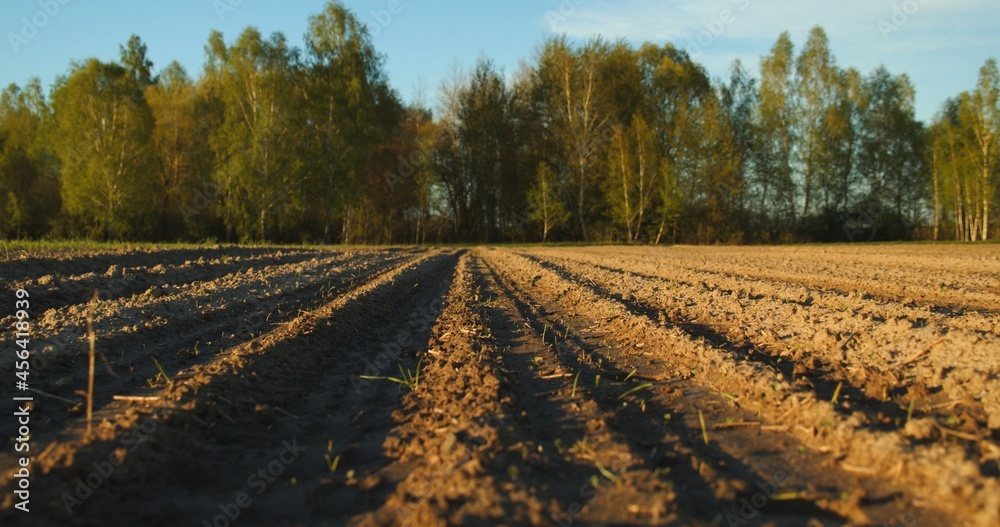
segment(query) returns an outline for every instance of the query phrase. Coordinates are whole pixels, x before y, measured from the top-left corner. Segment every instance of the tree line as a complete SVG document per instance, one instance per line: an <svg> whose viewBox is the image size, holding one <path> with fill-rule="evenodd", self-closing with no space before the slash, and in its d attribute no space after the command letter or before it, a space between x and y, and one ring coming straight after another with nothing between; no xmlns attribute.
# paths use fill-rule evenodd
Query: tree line
<svg viewBox="0 0 1000 527"><path fill-rule="evenodd" d="M911 80L881 67L867 74L837 65L824 30L816 26L798 52L787 33L780 35L754 75L736 61L726 79L714 79L681 48L593 38L577 44L564 37L550 38L510 76L486 58L443 83L433 110L420 101L405 105L390 84L366 26L335 0L310 20L302 49L291 46L280 32L267 37L250 27L229 43L218 31L210 34L203 71L194 79L176 61L154 74L145 43L135 35L121 48L118 62L79 61L46 92L38 80L6 88L0 96L0 234L13 238L89 238L113 240L203 240L347 243L404 243L562 241L649 243L772 243L808 241L939 239L974 241L997 237L1000 184L1000 82L994 58L984 63L976 86L946 102L929 126L916 120Z"/></svg>

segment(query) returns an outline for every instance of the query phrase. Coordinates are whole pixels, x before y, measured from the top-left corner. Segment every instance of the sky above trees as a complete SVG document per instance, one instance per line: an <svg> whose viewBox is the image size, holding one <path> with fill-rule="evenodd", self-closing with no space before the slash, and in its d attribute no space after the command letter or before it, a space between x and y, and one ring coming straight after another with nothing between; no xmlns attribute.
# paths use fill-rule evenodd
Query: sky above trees
<svg viewBox="0 0 1000 527"><path fill-rule="evenodd" d="M1000 53L1000 33L995 32L995 22L1000 19L1000 4L992 0L918 0L825 2L814 0L512 0L494 2L389 0L349 0L344 3L370 28L377 51L385 55L389 80L405 101L412 101L422 93L427 103L435 102L439 86L457 64L468 69L485 53L510 77L522 60L529 60L547 37L564 33L577 42L598 33L611 39L624 38L634 45L647 41L663 44L669 41L686 50L715 77L725 77L733 59L740 58L748 69L757 71L760 57L768 53L776 35L787 30L795 42L805 42L809 29L819 24L829 33L831 50L841 63L868 73L883 63L893 73L908 73L916 90L917 119L929 121L946 99L974 84L983 61ZM0 9L0 87L38 77L46 87L67 71L70 61L93 57L109 62L117 58L119 47L132 33L142 35L157 72L176 59L191 73L202 70L209 35L214 29L233 39L248 25L257 26L264 35L281 30L292 45L301 47L309 14L322 10L323 0L302 0L281 3L264 0L176 0L169 2L132 2L109 0L94 6L78 0L42 0L38 2L4 2Z"/></svg>

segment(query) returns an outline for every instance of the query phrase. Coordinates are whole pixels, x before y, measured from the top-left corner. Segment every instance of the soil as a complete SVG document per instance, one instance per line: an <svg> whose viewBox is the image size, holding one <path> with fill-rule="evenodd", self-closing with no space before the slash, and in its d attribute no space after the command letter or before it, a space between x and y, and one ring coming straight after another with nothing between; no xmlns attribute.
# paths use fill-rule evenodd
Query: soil
<svg viewBox="0 0 1000 527"><path fill-rule="evenodd" d="M999 525L1000 505L1000 246L856 246L779 248L504 248L323 251L214 248L183 250L34 255L2 263L0 277L32 294L33 392L15 392L13 353L0 355L0 398L32 395L31 513L14 510L17 458L12 446L0 452L1 522L5 525L597 525L922 525ZM87 427L88 321L93 325L97 352L92 430ZM0 418L0 435L14 443L16 420ZM2 349L13 349L13 331L0 335ZM12 302L0 327L14 327Z"/></svg>

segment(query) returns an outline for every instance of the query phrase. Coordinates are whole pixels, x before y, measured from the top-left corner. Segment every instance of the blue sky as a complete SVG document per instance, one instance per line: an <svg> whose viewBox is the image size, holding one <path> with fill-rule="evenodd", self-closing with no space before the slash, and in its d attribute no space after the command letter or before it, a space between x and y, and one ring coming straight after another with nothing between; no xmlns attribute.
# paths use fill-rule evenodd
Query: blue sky
<svg viewBox="0 0 1000 527"><path fill-rule="evenodd" d="M423 91L425 101L432 105L439 86L457 66L468 70L485 54L510 74L550 35L564 33L579 40L598 33L613 39L623 38L637 44L647 40L660 44L670 41L693 52L715 78L725 76L732 61L738 58L756 72L760 56L766 53L782 30L789 30L797 47L802 45L811 26L822 25L830 36L832 49L840 66L855 66L865 73L884 63L893 73L908 73L916 86L918 118L929 120L945 99L975 86L978 70L989 56L1000 58L1000 3L995 0L698 0L345 0L345 4L370 26L377 49L386 56L390 81L407 102ZM211 29L221 30L229 41L250 24L267 34L281 30L292 43L300 44L309 15L320 11L325 0L163 0L157 1L5 0L0 7L0 85L22 84L35 75L47 86L68 70L71 61L95 57L105 60L116 60L119 46L134 32L144 38L157 70L178 59L193 76L200 72L204 59L204 47Z"/></svg>

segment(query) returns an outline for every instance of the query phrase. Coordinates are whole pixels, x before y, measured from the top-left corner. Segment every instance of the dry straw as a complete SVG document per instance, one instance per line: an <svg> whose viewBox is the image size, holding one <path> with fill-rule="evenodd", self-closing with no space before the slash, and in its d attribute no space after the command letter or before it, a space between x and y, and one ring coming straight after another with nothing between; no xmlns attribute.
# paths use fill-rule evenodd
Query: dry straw
<svg viewBox="0 0 1000 527"><path fill-rule="evenodd" d="M87 322L89 348L88 369L88 380L87 403L86 413L87 419L87 433L90 434L92 430L92 415L94 386L95 356L96 339L93 327L94 311L99 298L97 290L95 290L89 306Z"/></svg>

